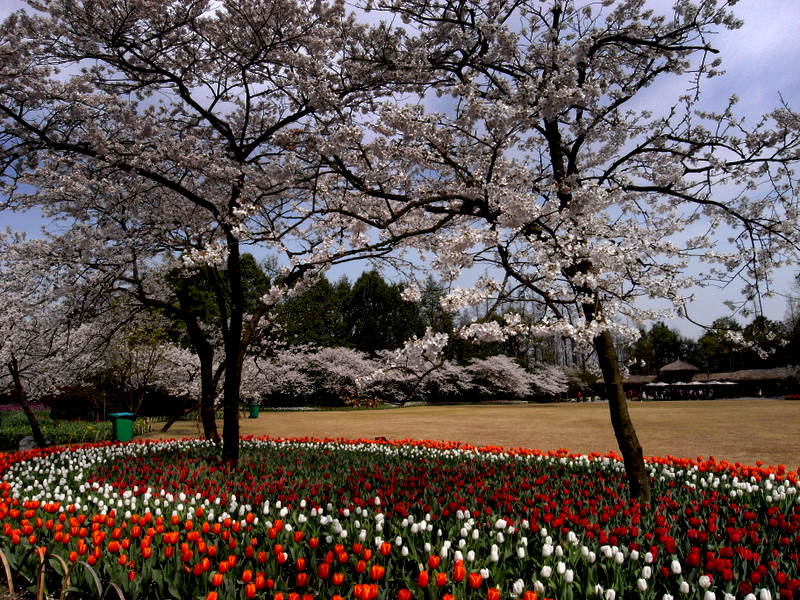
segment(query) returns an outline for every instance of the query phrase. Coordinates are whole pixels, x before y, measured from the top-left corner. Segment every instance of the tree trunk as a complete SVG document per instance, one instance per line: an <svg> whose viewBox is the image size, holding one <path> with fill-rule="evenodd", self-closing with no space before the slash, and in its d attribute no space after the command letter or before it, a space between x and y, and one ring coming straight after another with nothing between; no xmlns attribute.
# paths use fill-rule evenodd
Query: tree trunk
<svg viewBox="0 0 800 600"><path fill-rule="evenodd" d="M213 368L214 348L209 342L193 310L192 302L184 282L183 286L178 289L178 296L183 320L186 325L189 338L200 363L200 375L201 387L199 408L204 438L218 442L220 438L217 427L215 417L214 401L217 395L217 383L214 378Z"/></svg>
<svg viewBox="0 0 800 600"><path fill-rule="evenodd" d="M623 388L622 379L615 346L611 334L607 331L594 338L593 343L603 375L609 407L611 421L616 439L622 455L630 489L630 497L648 505L651 500L651 493L649 479L645 465L641 446L630 416Z"/></svg>
<svg viewBox="0 0 800 600"><path fill-rule="evenodd" d="M47 446L46 441L42 433L35 415L27 401L25 392L22 384L18 366L16 359L12 356L10 361L7 366L11 374L14 386L14 395L17 402L22 408L30 425L35 443L39 448Z"/></svg>
<svg viewBox="0 0 800 600"><path fill-rule="evenodd" d="M200 415L203 428L204 438L207 440L213 440L216 444L221 440L217 429L214 402L216 395L216 388L213 378L213 365L211 360L207 361L201 360L201 384Z"/></svg>
<svg viewBox="0 0 800 600"><path fill-rule="evenodd" d="M223 404L224 411L223 420L223 443L222 458L224 462L234 465L238 464L239 456L239 411L242 357L241 358L242 345L243 317L244 312L239 243L234 235L227 233L228 254L227 265L227 274L230 287L230 312L227 330L224 337L225 355L225 372Z"/></svg>

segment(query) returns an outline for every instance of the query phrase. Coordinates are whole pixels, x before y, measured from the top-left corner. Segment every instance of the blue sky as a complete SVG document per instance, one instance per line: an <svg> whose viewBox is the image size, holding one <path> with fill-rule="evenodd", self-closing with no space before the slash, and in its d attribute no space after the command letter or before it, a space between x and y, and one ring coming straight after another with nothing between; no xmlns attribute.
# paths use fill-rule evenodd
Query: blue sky
<svg viewBox="0 0 800 600"><path fill-rule="evenodd" d="M800 0L745 0L735 5L736 12L745 22L740 30L722 32L712 41L720 51L726 75L707 81L705 86L704 105L709 108L722 108L730 94L735 93L740 99L739 112L747 115L752 122L778 104L781 96L796 110L800 109L800 39L797 34L797 25L800 21ZM691 311L697 321L709 323L715 318L729 313L722 303L726 298L737 299L739 288L727 290L699 290ZM43 223L38 214L18 214L3 212L0 216L0 225L22 230L35 234ZM644 98L644 102L660 102L662 98L674 98L684 89L684 82L666 81L653 87ZM781 319L785 316L786 300L781 295L764 303L765 315L773 319ZM794 274L800 270L800 265L797 269L783 271L776 279L776 290L785 293L790 291ZM330 276L335 279L344 274L354 280L367 266L350 265L333 271ZM0 4L0 19L26 4L19 0L3 0ZM701 330L687 322L677 320L669 323L686 335L697 337ZM672 3L667 0L654 0L647 4L659 10L667 10Z"/></svg>

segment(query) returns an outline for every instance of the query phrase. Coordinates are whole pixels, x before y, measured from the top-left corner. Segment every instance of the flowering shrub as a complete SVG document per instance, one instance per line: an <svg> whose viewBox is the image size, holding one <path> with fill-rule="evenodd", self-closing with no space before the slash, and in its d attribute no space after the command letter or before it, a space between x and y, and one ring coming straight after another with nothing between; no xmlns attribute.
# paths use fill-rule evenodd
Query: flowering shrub
<svg viewBox="0 0 800 600"><path fill-rule="evenodd" d="M256 439L244 441L238 469L218 462L211 442L193 441L93 445L61 451L50 449L7 455L0 460L0 548L12 571L54 593L66 584L84 595L122 594L126 598L267 598L273 600L426 600L572 598L761 598L792 599L799 591L800 511L798 474L782 467L756 468L713 461L701 463L670 458L648 460L655 495L650 508L626 500L623 464L614 456L585 456L428 442L332 441Z"/></svg>

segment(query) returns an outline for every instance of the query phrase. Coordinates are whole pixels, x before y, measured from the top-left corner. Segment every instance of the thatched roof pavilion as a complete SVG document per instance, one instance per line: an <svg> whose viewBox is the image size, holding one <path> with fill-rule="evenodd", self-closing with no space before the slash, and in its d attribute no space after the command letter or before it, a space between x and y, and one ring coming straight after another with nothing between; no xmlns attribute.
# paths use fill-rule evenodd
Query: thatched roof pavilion
<svg viewBox="0 0 800 600"><path fill-rule="evenodd" d="M669 373L677 373L698 372L701 370L693 365L687 362L680 360L676 360L660 368L659 371L660 374Z"/></svg>
<svg viewBox="0 0 800 600"><path fill-rule="evenodd" d="M690 363L680 360L676 360L664 366L659 369L659 379L665 381L688 380L695 374L700 372L700 369Z"/></svg>
<svg viewBox="0 0 800 600"><path fill-rule="evenodd" d="M709 373L711 374L699 373L693 376L692 380L698 382L703 382L713 380L719 381L750 382L779 381L788 379L792 373L792 369L785 367L765 369L750 369L731 372Z"/></svg>

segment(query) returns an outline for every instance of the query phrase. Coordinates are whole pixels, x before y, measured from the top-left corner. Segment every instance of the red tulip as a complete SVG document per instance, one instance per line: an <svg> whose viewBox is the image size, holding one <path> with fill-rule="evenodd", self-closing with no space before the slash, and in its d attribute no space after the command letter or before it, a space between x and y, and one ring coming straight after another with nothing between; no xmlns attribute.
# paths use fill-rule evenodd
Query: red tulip
<svg viewBox="0 0 800 600"><path fill-rule="evenodd" d="M378 581L383 578L385 572L385 568L380 565L371 565L369 575L370 575L370 579L374 581Z"/></svg>
<svg viewBox="0 0 800 600"><path fill-rule="evenodd" d="M427 588L429 583L429 576L428 571L421 571L417 578L417 585L423 588Z"/></svg>
<svg viewBox="0 0 800 600"><path fill-rule="evenodd" d="M477 589L481 587L483 579L480 573L472 572L467 577L467 581L469 586L473 589Z"/></svg>

